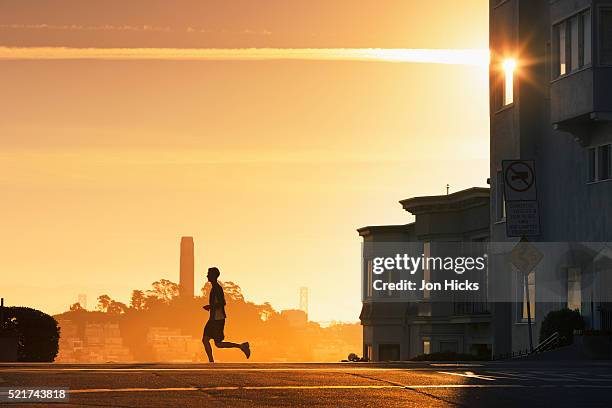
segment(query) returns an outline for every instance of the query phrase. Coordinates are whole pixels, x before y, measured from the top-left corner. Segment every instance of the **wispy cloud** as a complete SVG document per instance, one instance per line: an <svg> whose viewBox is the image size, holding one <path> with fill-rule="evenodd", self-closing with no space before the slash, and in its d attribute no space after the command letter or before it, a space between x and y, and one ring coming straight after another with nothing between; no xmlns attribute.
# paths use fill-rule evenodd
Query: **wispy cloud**
<svg viewBox="0 0 612 408"><path fill-rule="evenodd" d="M147 25L138 26L130 25L84 25L74 24L64 25L42 24L0 24L0 28L7 29L23 29L46 30L59 30L82 31L150 31L167 32L171 31L171 27L163 27Z"/></svg>
<svg viewBox="0 0 612 408"><path fill-rule="evenodd" d="M65 25L43 24L0 24L0 29L23 30L45 30L68 31L110 31L133 32L163 32L168 33L172 32L177 33L202 33L206 34L213 33L256 35L262 35L267 36L273 33L267 30L258 30L246 29L237 31L235 30L223 30L189 26L176 28L177 27L146 25L112 25L108 24L102 25L91 25L69 24Z"/></svg>
<svg viewBox="0 0 612 408"><path fill-rule="evenodd" d="M366 49L344 48L298 48L294 49L280 48L211 49L153 48L78 48L56 47L27 47L23 48L9 47L0 47L0 60L61 60L94 59L109 60L183 60L187 61L226 60L246 61L251 60L308 60L331 61L369 61L429 63L486 66L489 62L489 50L475 49L380 49L370 48Z"/></svg>

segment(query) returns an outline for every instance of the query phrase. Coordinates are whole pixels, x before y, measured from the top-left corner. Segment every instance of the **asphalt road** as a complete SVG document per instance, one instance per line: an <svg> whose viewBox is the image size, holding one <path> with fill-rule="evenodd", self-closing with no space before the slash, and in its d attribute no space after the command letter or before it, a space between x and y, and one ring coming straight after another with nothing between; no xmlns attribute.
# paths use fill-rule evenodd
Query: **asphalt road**
<svg viewBox="0 0 612 408"><path fill-rule="evenodd" d="M303 406L341 407L346 406L399 407L612 407L612 362L573 363L555 362L496 362L479 364L433 363L409 363L385 364L363 363L311 364L304 363L288 364L263 363L251 364L119 364L85 365L37 364L0 364L0 388L4 390L17 387L36 388L61 387L68 388L69 402L57 403L62 406L146 407L285 406L290 407ZM33 406L49 406L48 402L35 404L21 402L12 404L20 407Z"/></svg>

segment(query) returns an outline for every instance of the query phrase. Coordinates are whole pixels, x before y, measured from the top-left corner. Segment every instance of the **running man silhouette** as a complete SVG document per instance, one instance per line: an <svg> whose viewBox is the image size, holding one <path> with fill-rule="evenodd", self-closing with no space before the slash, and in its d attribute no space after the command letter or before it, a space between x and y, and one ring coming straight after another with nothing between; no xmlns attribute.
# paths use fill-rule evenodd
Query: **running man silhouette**
<svg viewBox="0 0 612 408"><path fill-rule="evenodd" d="M205 326L202 340L209 362L213 363L214 361L210 339L214 340L216 348L239 348L245 355L248 360L251 353L249 343L245 342L240 344L224 341L224 329L226 316L225 309L225 302L223 289L217 281L221 271L216 267L212 267L208 269L207 278L212 286L209 296L209 304L202 307L206 310L210 312L209 320Z"/></svg>

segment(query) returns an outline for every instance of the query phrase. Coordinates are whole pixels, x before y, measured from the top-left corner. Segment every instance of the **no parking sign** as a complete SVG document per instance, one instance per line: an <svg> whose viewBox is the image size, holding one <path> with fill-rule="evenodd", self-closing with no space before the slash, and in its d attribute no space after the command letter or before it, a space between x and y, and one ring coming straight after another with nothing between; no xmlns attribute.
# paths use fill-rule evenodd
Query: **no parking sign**
<svg viewBox="0 0 612 408"><path fill-rule="evenodd" d="M504 184L504 191L506 203L506 230L508 237L523 237L536 236L540 235L540 229L539 208L537 198L535 167L534 161L530 160L502 160Z"/></svg>

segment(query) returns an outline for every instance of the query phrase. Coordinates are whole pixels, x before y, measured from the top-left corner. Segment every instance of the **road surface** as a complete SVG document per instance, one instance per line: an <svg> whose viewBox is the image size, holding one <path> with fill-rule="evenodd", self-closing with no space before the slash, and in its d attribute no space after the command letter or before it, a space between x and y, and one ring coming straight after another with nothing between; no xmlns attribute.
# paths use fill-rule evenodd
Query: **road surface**
<svg viewBox="0 0 612 408"><path fill-rule="evenodd" d="M55 406L143 407L191 407L310 406L333 407L351 406L394 407L612 407L612 362L565 363L561 362L502 362L458 364L454 363L411 363L380 364L373 363L297 364L281 363L216 364L106 364L84 365L0 363L0 389L61 387L68 389L68 402L62 402ZM11 403L17 407L48 406L48 403Z"/></svg>

